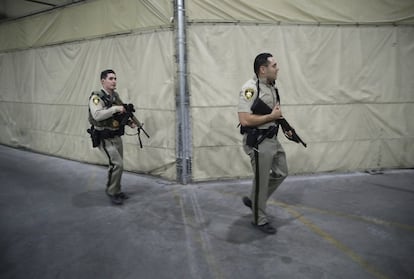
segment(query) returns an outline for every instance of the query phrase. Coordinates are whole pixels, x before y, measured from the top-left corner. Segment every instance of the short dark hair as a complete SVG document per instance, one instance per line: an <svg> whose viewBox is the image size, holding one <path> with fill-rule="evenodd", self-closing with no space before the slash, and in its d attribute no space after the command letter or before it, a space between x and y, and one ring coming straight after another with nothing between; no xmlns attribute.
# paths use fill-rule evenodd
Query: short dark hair
<svg viewBox="0 0 414 279"><path fill-rule="evenodd" d="M263 66L267 66L269 63L268 59L269 57L273 57L273 55L269 53L262 53L258 55L257 55L254 61L254 71L256 75L258 75L260 67Z"/></svg>
<svg viewBox="0 0 414 279"><path fill-rule="evenodd" d="M101 80L103 79L107 79L105 78L109 75L107 74L113 73L111 74L116 74L112 69L108 69L103 71L102 71L100 76Z"/></svg>

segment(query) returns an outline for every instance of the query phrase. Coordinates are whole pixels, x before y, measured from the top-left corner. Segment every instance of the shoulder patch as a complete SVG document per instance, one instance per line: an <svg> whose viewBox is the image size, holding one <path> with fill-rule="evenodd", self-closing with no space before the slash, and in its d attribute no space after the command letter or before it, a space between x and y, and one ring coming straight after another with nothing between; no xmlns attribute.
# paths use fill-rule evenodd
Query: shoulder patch
<svg viewBox="0 0 414 279"><path fill-rule="evenodd" d="M254 93L254 89L252 88L247 88L246 90L245 88L244 95L245 99L249 100L253 97Z"/></svg>
<svg viewBox="0 0 414 279"><path fill-rule="evenodd" d="M100 98L99 97L95 95L92 100L95 105L98 105L100 101Z"/></svg>

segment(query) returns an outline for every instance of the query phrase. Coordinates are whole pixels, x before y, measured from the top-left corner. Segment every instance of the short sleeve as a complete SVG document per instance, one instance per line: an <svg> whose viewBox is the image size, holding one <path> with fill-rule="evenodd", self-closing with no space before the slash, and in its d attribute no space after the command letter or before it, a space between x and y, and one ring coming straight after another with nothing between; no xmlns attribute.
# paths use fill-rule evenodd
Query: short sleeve
<svg viewBox="0 0 414 279"><path fill-rule="evenodd" d="M256 97L257 91L255 87L250 83L246 83L242 88L240 92L239 93L239 99L238 112L246 112L251 113L251 109L250 109Z"/></svg>

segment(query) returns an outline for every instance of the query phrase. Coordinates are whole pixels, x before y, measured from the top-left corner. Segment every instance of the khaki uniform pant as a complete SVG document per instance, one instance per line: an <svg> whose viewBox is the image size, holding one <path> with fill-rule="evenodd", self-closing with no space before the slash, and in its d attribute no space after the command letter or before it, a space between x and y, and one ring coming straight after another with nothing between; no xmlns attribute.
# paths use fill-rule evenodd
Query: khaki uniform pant
<svg viewBox="0 0 414 279"><path fill-rule="evenodd" d="M262 225L268 222L266 214L266 204L268 199L288 175L288 171L285 152L276 136L273 138L264 140L258 147L258 152L254 151L249 152L253 172L255 173L251 195L253 218L253 222L258 225Z"/></svg>
<svg viewBox="0 0 414 279"><path fill-rule="evenodd" d="M115 195L121 193L121 180L123 169L123 145L121 137L117 136L115 137L101 140L101 144L100 144L99 148L105 155L109 159L108 176L107 186L106 190L107 194L111 195Z"/></svg>

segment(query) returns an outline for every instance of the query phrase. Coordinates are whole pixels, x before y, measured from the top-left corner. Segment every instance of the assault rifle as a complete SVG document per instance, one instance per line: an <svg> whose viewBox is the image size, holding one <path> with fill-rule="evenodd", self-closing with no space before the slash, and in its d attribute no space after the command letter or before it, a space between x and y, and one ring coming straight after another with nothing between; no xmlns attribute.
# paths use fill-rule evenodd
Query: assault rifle
<svg viewBox="0 0 414 279"><path fill-rule="evenodd" d="M131 104L126 104L122 103L118 105L120 105L124 106L126 112L124 114L120 114L121 117L120 126L122 130L122 134L124 133L125 125L128 125L129 118L130 119L137 125L137 134L139 141L140 144L140 148L143 148L142 141L140 135L141 131L144 133L147 138L150 138L149 134L147 133L143 127L143 123L142 123L137 119L133 113L135 112L134 105L130 103Z"/></svg>
<svg viewBox="0 0 414 279"><path fill-rule="evenodd" d="M302 140L296 132L290 125L285 118L283 118L275 121L276 123L281 125L283 131L286 138L297 143L301 143L306 149L307 145L305 142L302 141ZM251 108L253 113L254 114L263 115L270 114L273 110L265 103L259 98L256 98ZM291 131L292 135L290 136L287 131Z"/></svg>

